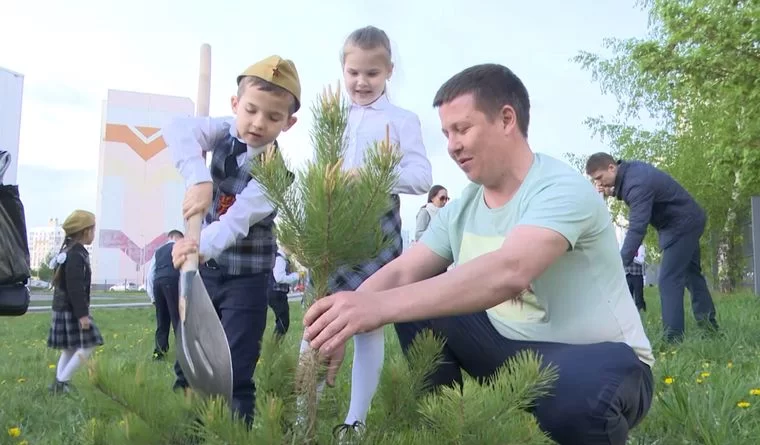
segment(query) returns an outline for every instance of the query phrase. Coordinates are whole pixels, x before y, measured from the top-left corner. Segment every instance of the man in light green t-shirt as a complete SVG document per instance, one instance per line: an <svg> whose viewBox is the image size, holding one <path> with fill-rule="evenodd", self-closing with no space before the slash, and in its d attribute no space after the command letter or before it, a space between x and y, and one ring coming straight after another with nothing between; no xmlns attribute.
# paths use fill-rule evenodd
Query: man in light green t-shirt
<svg viewBox="0 0 760 445"><path fill-rule="evenodd" d="M430 329L446 340L443 362L431 377L434 386L461 383L462 370L479 379L493 375L505 361L524 349L535 351L560 370L552 395L539 399L532 411L544 431L559 444L626 444L629 430L643 419L651 404L653 381L650 367L654 362L650 344L627 286L612 222L605 204L589 181L565 164L546 155L534 154L528 144L529 101L527 91L518 77L504 66L488 64L469 68L451 78L439 90L433 103L439 112L450 155L472 182L460 197L441 210L418 244L371 277L355 292L338 293L317 301L305 315L306 339L331 359L333 376L344 357L344 342L359 332L382 343L382 325L394 323L402 348L407 349L420 331Z"/></svg>

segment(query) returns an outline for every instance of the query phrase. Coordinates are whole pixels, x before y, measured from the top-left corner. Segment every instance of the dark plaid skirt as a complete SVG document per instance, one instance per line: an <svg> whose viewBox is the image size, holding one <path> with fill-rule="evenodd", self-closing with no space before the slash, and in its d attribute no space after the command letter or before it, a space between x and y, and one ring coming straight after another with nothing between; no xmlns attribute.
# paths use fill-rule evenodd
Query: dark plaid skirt
<svg viewBox="0 0 760 445"><path fill-rule="evenodd" d="M89 330L84 330L80 329L79 322L70 311L52 311L51 327L49 333L47 344L49 348L63 349L90 348L104 344L101 333L90 316L91 325Z"/></svg>
<svg viewBox="0 0 760 445"><path fill-rule="evenodd" d="M328 291L330 294L342 291L350 291L355 290L367 279L385 265L401 255L403 248L403 242L401 233L400 199L398 195L391 195L392 207L380 220L381 225L384 236L391 241L389 246L374 258L354 267L342 266L331 277L328 283Z"/></svg>

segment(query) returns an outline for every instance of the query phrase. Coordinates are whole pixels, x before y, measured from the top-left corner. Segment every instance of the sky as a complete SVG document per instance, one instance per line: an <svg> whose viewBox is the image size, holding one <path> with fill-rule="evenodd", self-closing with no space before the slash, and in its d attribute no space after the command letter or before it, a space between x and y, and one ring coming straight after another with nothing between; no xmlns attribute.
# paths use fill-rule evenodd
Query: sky
<svg viewBox="0 0 760 445"><path fill-rule="evenodd" d="M273 53L295 60L302 84L302 107L297 125L278 139L285 155L297 166L310 156L309 132L311 119L309 104L327 84L335 85L341 78L339 53L346 36L354 29L371 24L385 30L391 39L396 69L388 87L391 101L420 115L424 140L433 168L433 182L444 185L454 199L469 182L448 155L437 112L431 104L436 91L449 77L472 65L485 62L507 65L524 81L531 98L529 141L533 150L560 158L564 152L589 153L606 149L584 124L585 118L616 113L615 98L603 95L589 73L571 60L580 50L604 54L603 39L645 37L648 18L635 1L547 0L532 2L508 0L373 0L288 0L286 11L275 2L220 0L214 3L196 0L132 1L92 0L5 2L0 20L0 65L25 75L21 130L18 181L26 209L28 227L43 225L52 217L62 219L75 208L95 209L102 102L109 88L196 98L200 45L208 42L212 49L210 115L228 115L236 76L249 65ZM402 199L403 228L413 233L415 216L427 197L406 195Z"/></svg>

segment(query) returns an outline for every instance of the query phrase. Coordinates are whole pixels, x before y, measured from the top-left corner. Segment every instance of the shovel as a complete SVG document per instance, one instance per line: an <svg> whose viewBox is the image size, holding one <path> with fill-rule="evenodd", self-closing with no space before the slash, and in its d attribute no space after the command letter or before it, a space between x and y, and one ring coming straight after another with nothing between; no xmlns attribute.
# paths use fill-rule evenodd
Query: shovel
<svg viewBox="0 0 760 445"><path fill-rule="evenodd" d="M205 396L220 396L230 405L232 398L232 366L231 355L226 335L220 320L209 296L198 270L198 253L188 255L181 269L179 288L179 310L180 320L176 343L177 359L191 388ZM186 222L186 236L196 240L200 240L201 214L190 217Z"/></svg>

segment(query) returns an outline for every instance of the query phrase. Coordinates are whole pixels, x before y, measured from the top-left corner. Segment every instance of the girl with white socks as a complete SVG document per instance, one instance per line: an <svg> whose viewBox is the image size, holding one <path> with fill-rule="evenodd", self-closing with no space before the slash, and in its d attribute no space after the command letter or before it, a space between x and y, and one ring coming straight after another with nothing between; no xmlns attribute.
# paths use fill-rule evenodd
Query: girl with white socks
<svg viewBox="0 0 760 445"><path fill-rule="evenodd" d="M95 214L82 210L76 210L66 218L62 227L65 233L65 239L59 253L52 260L50 266L55 271L53 282L54 288L51 325L47 342L48 347L62 350L56 370L56 379L49 389L54 393L66 393L70 391L70 381L75 372L87 359L95 347L103 344L103 338L89 313L91 280L91 269L88 250L83 246L93 243L95 233Z"/></svg>

